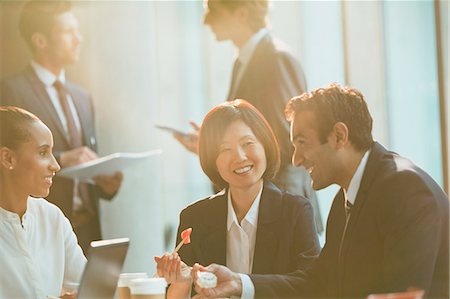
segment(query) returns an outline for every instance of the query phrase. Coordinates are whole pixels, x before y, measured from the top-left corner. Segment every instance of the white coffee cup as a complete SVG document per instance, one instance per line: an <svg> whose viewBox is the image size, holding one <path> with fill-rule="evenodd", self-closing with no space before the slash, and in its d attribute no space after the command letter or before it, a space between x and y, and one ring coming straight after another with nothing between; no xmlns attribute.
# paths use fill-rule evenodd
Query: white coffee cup
<svg viewBox="0 0 450 299"><path fill-rule="evenodd" d="M141 278L139 279L133 279L130 284L131 296L132 299L164 299L166 291L167 283L164 278Z"/></svg>
<svg viewBox="0 0 450 299"><path fill-rule="evenodd" d="M118 284L118 291L119 299L131 299L130 287L130 283L133 279L146 278L148 277L147 273L121 273L119 277Z"/></svg>

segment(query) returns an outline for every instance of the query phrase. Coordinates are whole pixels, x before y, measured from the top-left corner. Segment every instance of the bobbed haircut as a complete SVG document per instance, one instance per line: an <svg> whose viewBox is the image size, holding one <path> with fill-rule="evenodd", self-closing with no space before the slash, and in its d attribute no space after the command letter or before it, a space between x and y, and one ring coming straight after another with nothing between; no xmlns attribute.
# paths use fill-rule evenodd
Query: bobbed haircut
<svg viewBox="0 0 450 299"><path fill-rule="evenodd" d="M216 163L219 153L219 148L223 137L226 131L231 124L236 121L242 121L251 129L258 141L262 144L265 151L267 166L263 176L264 179L272 179L278 171L280 164L280 150L275 136L269 124L260 112L253 106L245 100L240 99L223 103L215 107L206 115L201 127L199 135L199 156L202 169L214 184L217 187L221 189L229 185L219 174Z"/></svg>
<svg viewBox="0 0 450 299"><path fill-rule="evenodd" d="M208 6L213 5L215 3L219 3L225 7L230 11L234 11L236 9L240 7L244 7L248 8L249 14L249 25L254 31L258 31L258 30L267 26L267 22L266 18L268 11L268 0L208 0Z"/></svg>
<svg viewBox="0 0 450 299"><path fill-rule="evenodd" d="M310 92L306 92L299 96L292 98L288 103L285 110L287 120L291 122L294 120L296 114L300 112L309 111L313 112L315 116L317 132L322 143L326 142L328 136L336 123L341 122L347 126L349 131L349 139L352 145L359 151L366 151L373 145L372 128L373 121L368 109L367 104L361 92L354 88L340 85L336 83L329 84L331 85L316 89Z"/></svg>
<svg viewBox="0 0 450 299"><path fill-rule="evenodd" d="M35 122L39 122L40 120L37 116L23 109L17 107L11 106L0 106L0 147L6 147L10 149L15 150L19 148L20 144L31 139L31 135L28 129L31 124Z"/></svg>
<svg viewBox="0 0 450 299"><path fill-rule="evenodd" d="M19 23L19 30L23 39L24 39L30 49L34 52L34 46L32 42L32 35L37 32L41 33L48 36L53 26L55 17L66 12L71 11L72 7L71 2L63 0L55 1L51 1L29 0L24 6L21 13Z"/></svg>

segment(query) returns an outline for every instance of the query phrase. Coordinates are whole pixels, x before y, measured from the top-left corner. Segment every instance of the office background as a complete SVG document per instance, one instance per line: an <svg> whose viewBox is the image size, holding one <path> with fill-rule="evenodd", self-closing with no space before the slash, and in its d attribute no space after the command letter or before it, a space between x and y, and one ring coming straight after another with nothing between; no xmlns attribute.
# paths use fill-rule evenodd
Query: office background
<svg viewBox="0 0 450 299"><path fill-rule="evenodd" d="M172 248L180 210L188 204L211 193L209 181L202 171L196 156L189 153L168 134L154 128L155 124L169 125L187 131L189 119L199 123L210 108L226 98L235 52L230 42L218 43L209 29L202 25L203 8L201 1L85 1L74 3L84 39L80 62L67 69L67 78L91 92L96 110L100 155L116 152L136 152L159 148L163 149L163 154L126 170L123 186L115 200L101 204L102 222L105 238L129 236L132 244L124 270L153 272L153 256ZM449 121L450 115L449 94L448 1L273 1L270 10L270 21L272 33L290 46L305 70L309 90L335 81L351 85L361 90L365 96L374 119L374 137L388 147L411 159L427 171L449 193ZM1 13L1 78L11 75L27 65L29 54L16 29L22 1L4 1L0 3ZM326 219L336 187L331 187L319 193L322 218Z"/></svg>

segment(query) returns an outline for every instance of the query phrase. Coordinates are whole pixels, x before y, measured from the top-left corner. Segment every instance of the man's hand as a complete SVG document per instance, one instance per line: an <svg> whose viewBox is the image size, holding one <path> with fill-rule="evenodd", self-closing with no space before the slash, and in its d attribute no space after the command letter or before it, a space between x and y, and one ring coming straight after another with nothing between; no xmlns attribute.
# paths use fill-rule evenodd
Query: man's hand
<svg viewBox="0 0 450 299"><path fill-rule="evenodd" d="M100 187L104 192L110 195L112 195L117 192L121 185L123 178L123 173L119 171L120 172L113 173L115 174L111 176L109 175L99 175L93 178L96 184L96 185Z"/></svg>
<svg viewBox="0 0 450 299"><path fill-rule="evenodd" d="M60 164L62 168L76 165L93 160L98 158L97 154L87 147L83 145L83 147L76 148L68 151L62 152L60 155Z"/></svg>
<svg viewBox="0 0 450 299"><path fill-rule="evenodd" d="M189 133L187 134L183 134L173 133L174 138L178 140L186 149L195 154L198 154L198 144L199 132L200 128L195 122L191 121L190 123L193 128L194 128L194 132Z"/></svg>
<svg viewBox="0 0 450 299"><path fill-rule="evenodd" d="M157 264L157 273L159 277L164 277L169 284L176 283L187 283L191 284L191 270L189 266L182 262L177 252L172 254L167 253L160 257L156 256L155 255L154 259Z"/></svg>
<svg viewBox="0 0 450 299"><path fill-rule="evenodd" d="M209 298L228 298L232 296L241 296L242 292L242 283L239 275L231 271L227 267L215 264L212 264L207 267L204 267L198 264L194 264L192 271L195 289L198 294L192 298L194 299ZM205 271L213 273L217 276L217 286L214 288L200 288L197 283L198 275L197 276L198 271Z"/></svg>

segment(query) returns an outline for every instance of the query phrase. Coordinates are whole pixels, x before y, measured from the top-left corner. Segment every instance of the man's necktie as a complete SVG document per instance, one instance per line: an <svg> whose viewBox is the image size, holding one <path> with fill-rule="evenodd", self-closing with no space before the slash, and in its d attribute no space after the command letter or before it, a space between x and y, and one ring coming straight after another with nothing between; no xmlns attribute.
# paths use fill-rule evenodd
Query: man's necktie
<svg viewBox="0 0 450 299"><path fill-rule="evenodd" d="M61 106L63 110L66 119L68 135L69 135L70 142L73 148L76 148L82 146L82 137L80 132L77 128L74 116L70 108L68 96L68 92L62 83L58 79L54 84L55 89L57 90Z"/></svg>
<svg viewBox="0 0 450 299"><path fill-rule="evenodd" d="M351 214L351 210L353 206L353 204L349 201L347 197L347 193L345 189L343 189L344 201L345 217L346 215L345 223L342 234L340 243L338 256L340 261L342 258L341 253L342 255L342 248L344 239L347 231L348 225L350 218Z"/></svg>
<svg viewBox="0 0 450 299"><path fill-rule="evenodd" d="M348 200L345 200L344 204L346 217L346 220L347 222L350 216L351 210L353 208L353 204Z"/></svg>
<svg viewBox="0 0 450 299"><path fill-rule="evenodd" d="M239 59L236 59L236 61L234 63L232 74L230 90L229 91L228 99L226 100L234 100L235 89L237 84L237 77L239 73L239 69L241 68L242 64ZM234 98L231 98L232 97Z"/></svg>
<svg viewBox="0 0 450 299"><path fill-rule="evenodd" d="M77 148L83 145L81 132L77 128L74 116L70 107L68 95L69 95L64 85L59 80L55 80L54 86L58 94L59 100L65 116L67 125L67 129L70 141L72 148ZM88 184L82 183L78 183L78 194L81 199L84 208L90 212L91 214L95 213L93 209L92 204L89 199L89 188Z"/></svg>

